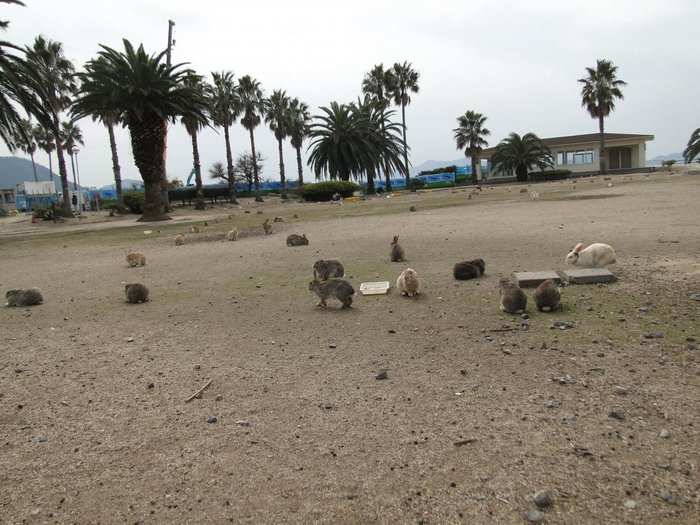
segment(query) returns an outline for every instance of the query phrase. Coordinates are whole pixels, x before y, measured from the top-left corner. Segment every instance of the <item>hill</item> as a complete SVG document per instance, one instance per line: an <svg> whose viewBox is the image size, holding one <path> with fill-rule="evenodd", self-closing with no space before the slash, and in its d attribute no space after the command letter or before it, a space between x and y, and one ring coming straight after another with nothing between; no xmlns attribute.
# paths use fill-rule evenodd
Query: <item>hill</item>
<svg viewBox="0 0 700 525"><path fill-rule="evenodd" d="M663 161L670 160L674 160L680 163L684 162L683 158L682 153L678 152L679 153L672 153L664 155L659 155L647 160L646 163L647 166L661 166Z"/></svg>
<svg viewBox="0 0 700 525"><path fill-rule="evenodd" d="M15 188L17 184L24 182L33 182L34 178L31 160L18 157L11 156L9 157L0 157L0 188L8 189ZM48 168L36 162L37 177L39 181L46 181L50 180L50 172ZM60 185L60 177L54 172L54 183L58 189Z"/></svg>

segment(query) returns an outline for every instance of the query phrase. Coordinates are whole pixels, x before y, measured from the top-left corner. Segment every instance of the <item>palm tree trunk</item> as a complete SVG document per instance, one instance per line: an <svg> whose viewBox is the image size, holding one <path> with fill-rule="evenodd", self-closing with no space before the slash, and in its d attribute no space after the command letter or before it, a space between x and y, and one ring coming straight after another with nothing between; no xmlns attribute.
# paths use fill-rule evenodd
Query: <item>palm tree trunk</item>
<svg viewBox="0 0 700 525"><path fill-rule="evenodd" d="M253 128L251 127L249 130L251 144L251 148L253 163L254 182L255 188L255 202L264 202L260 194L259 185L259 177L257 163L257 159L255 147Z"/></svg>
<svg viewBox="0 0 700 525"><path fill-rule="evenodd" d="M407 189L410 183L410 179L408 162L407 151L407 140L406 136L407 134L406 130L405 111L405 105L403 102L401 106L402 110L402 122L404 153L404 161L406 184ZM415 191L414 187L411 191Z"/></svg>
<svg viewBox="0 0 700 525"><path fill-rule="evenodd" d="M287 199L287 190L286 183L284 162L283 155L283 143L281 137L278 140L279 165L280 173L280 179L282 187L281 196L282 200ZM257 159L254 158L254 162L257 163Z"/></svg>
<svg viewBox="0 0 700 525"><path fill-rule="evenodd" d="M227 167L229 194L229 199L231 204L238 204L236 193L234 169L230 142L229 127L225 124L224 129L225 145L226 149Z"/></svg>
<svg viewBox="0 0 700 525"><path fill-rule="evenodd" d="M73 190L77 192L77 187L76 174L74 160L72 150L68 153L70 154L71 166L74 187Z"/></svg>
<svg viewBox="0 0 700 525"><path fill-rule="evenodd" d="M205 206L202 186L201 169L196 132L190 134L191 135L193 158L193 166L195 173L196 196L195 209L200 210L204 210Z"/></svg>
<svg viewBox="0 0 700 525"><path fill-rule="evenodd" d="M392 192L391 184L391 180L388 165L385 159L383 169L384 169L385 185L385 192ZM384 110L382 110L382 130L383 134L385 133Z"/></svg>
<svg viewBox="0 0 700 525"><path fill-rule="evenodd" d="M600 144L599 162L600 166L600 173L605 174L607 170L607 156L605 152L604 127L604 116L601 114L599 117Z"/></svg>
<svg viewBox="0 0 700 525"><path fill-rule="evenodd" d="M304 182L303 181L303 170L301 153L301 149L300 147L296 147L297 164L298 170L298 182L299 190L301 191Z"/></svg>
<svg viewBox="0 0 700 525"><path fill-rule="evenodd" d="M36 182L38 182L38 178L37 174L36 167L34 159L34 153L35 152L31 151L29 152L33 170L33 175L35 183Z"/></svg>
<svg viewBox="0 0 700 525"><path fill-rule="evenodd" d="M163 149L162 171L160 185L160 196L164 212L166 213L171 211L171 208L169 200L169 192L168 194L169 186L167 176L166 168L167 150L167 125L166 123L165 137Z"/></svg>
<svg viewBox="0 0 700 525"><path fill-rule="evenodd" d="M57 114L53 114L53 119L54 129L53 131L56 149L63 196L63 207L66 214L72 217L70 192L66 167L62 146L60 139L60 126Z"/></svg>
<svg viewBox="0 0 700 525"><path fill-rule="evenodd" d="M52 160L52 158L51 151L47 151L49 164L50 177L50 181L53 182Z"/></svg>
<svg viewBox="0 0 700 525"><path fill-rule="evenodd" d="M375 171L373 167L372 167L368 170L367 175L367 188L366 193L369 194L375 194L375 186L374 181L375 175Z"/></svg>
<svg viewBox="0 0 700 525"><path fill-rule="evenodd" d="M112 159L114 179L115 181L115 188L117 200L117 207L120 213L124 213L125 209L119 161L114 132L113 125L110 121L106 126L108 130L111 153Z"/></svg>
<svg viewBox="0 0 700 525"><path fill-rule="evenodd" d="M164 157L165 139L167 124L163 119L154 114L148 114L140 121L130 123L128 127L130 131L132 148L135 163L144 182L145 190L145 199L141 221L151 221L164 220L170 218L165 215L161 195Z"/></svg>
<svg viewBox="0 0 700 525"><path fill-rule="evenodd" d="M477 165L477 161L476 157L473 152L470 152L470 156L472 175L472 183L475 185L479 184L478 183L478 177L476 169Z"/></svg>

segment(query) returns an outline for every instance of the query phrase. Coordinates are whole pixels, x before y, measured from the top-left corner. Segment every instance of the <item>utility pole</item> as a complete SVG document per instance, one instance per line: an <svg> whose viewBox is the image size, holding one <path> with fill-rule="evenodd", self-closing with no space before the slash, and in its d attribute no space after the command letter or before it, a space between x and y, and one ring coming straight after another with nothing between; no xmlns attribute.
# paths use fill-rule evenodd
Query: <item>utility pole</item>
<svg viewBox="0 0 700 525"><path fill-rule="evenodd" d="M170 211L170 207L168 193L168 184L166 164L167 164L167 126L166 128L165 145L163 161L163 168L161 184L161 201L165 212ZM173 29L175 25L174 21L168 19L168 39L166 51L166 63L169 68L171 65L171 60L172 48L174 44L173 35Z"/></svg>
<svg viewBox="0 0 700 525"><path fill-rule="evenodd" d="M78 148L74 146L73 152L75 159L75 166L77 175L78 187L77 185L78 199L78 211L79 215L82 215L82 188L80 182L80 177L78 161Z"/></svg>

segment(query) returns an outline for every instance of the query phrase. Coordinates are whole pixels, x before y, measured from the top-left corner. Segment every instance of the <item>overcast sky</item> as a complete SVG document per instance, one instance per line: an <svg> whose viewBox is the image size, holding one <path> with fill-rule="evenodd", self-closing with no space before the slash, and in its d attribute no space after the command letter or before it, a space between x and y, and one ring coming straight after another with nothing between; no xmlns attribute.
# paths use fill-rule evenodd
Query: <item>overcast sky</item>
<svg viewBox="0 0 700 525"><path fill-rule="evenodd" d="M580 106L580 88L576 81L597 58L608 58L619 66L619 77L628 82L624 99L606 123L608 132L653 133L657 138L648 145L648 156L682 151L692 130L700 126L698 31L700 4L697 0L537 1L458 0L424 1L356 0L352 2L259 0L253 2L164 0L24 0L26 8L2 5L2 17L12 21L3 38L19 44L29 44L38 33L63 42L67 56L79 67L98 52L98 43L120 48L124 37L152 52L163 50L167 40L167 19L176 21L174 61L188 61L200 74L207 75L213 70L232 70L237 77L248 73L260 80L267 93L280 88L310 104L313 113L333 100L347 102L357 98L364 73L375 64L409 60L420 73L420 91L407 109L408 138L414 166L428 159L447 160L458 158L452 135L456 117L471 108L488 116L492 146L510 132L532 131L543 137L598 131L597 125ZM81 176L83 185L105 185L113 179L106 129L86 120L81 123L87 143L80 153ZM191 142L179 124L169 133L168 176L185 179L191 169ZM214 162L225 160L223 136L209 129L200 136L200 152L204 171ZM278 179L276 145L271 132L262 125L255 130L257 147L267 159L263 176ZM121 129L117 136L123 178L140 179L131 157L128 132ZM250 150L247 133L237 124L232 135L234 155ZM295 155L290 146L284 150L288 175L296 177ZM46 154L39 153L38 160L47 165ZM0 145L0 156L9 153Z"/></svg>

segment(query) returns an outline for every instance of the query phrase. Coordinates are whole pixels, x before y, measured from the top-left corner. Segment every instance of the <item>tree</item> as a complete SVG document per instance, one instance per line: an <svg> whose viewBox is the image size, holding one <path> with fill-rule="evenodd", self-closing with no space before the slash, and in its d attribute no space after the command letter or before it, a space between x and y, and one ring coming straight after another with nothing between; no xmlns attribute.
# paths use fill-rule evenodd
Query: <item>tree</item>
<svg viewBox="0 0 700 525"><path fill-rule="evenodd" d="M624 81L617 79L617 67L610 61L598 58L596 68L586 67L587 77L578 80L582 85L581 95L582 99L582 106L586 108L592 118L598 118L600 138L600 152L599 156L600 168L600 173L606 173L607 167L607 155L605 151L604 120L615 108L615 99L624 99L621 87L627 85Z"/></svg>
<svg viewBox="0 0 700 525"><path fill-rule="evenodd" d="M686 163L691 163L696 157L700 156L700 128L697 128L692 134L684 151L683 156Z"/></svg>
<svg viewBox="0 0 700 525"><path fill-rule="evenodd" d="M248 193L252 192L252 188L255 176L255 167L254 167L252 154L246 152L238 156L236 163L235 171L243 176L248 185ZM263 167L263 163L266 159L261 156L260 153L256 153L257 161L257 169L258 173L262 171Z"/></svg>
<svg viewBox="0 0 700 525"><path fill-rule="evenodd" d="M554 161L550 149L533 133L527 133L521 136L513 132L496 146L492 161L494 171L504 173L515 173L518 181L526 181L531 167L536 166L540 171L553 166Z"/></svg>
<svg viewBox="0 0 700 525"><path fill-rule="evenodd" d="M259 81L247 75L238 80L241 109L242 113L241 124L249 131L252 155L256 158L256 153L254 135L254 130L261 122L261 115L264 111L264 94ZM254 169L255 201L262 202L259 189L259 173L257 169L257 164L254 164Z"/></svg>
<svg viewBox="0 0 700 525"><path fill-rule="evenodd" d="M391 69L385 71L382 63L374 66L372 70L365 75L362 84L362 93L370 96L382 113L382 116L390 104L392 93L394 89L396 80ZM383 166L384 171L386 191L391 191L391 175L388 170L387 166Z"/></svg>
<svg viewBox="0 0 700 525"><path fill-rule="evenodd" d="M308 136L311 117L309 111L308 105L294 97L290 102L289 121L290 142L296 151L298 174L298 185L300 189L303 187L303 170L301 150L304 141Z"/></svg>
<svg viewBox="0 0 700 525"><path fill-rule="evenodd" d="M265 100L264 109L264 117L265 121L273 132L278 144L280 180L282 185L281 198L287 200L287 189L283 153L283 140L289 136L290 110L290 100L285 91L279 90L275 90L269 98Z"/></svg>
<svg viewBox="0 0 700 525"><path fill-rule="evenodd" d="M477 172L477 167L479 160L479 155L483 149L488 143L485 137L490 136L490 131L483 126L488 118L469 109L465 114L457 118L458 123L458 127L453 130L456 143L458 150L464 150L466 156L470 156L472 175L472 181L475 185L478 181Z"/></svg>
<svg viewBox="0 0 700 525"><path fill-rule="evenodd" d="M228 182L229 178L229 174L232 170L227 171L224 167L223 163L219 162L214 162L208 171L211 178L217 180L223 180Z"/></svg>
<svg viewBox="0 0 700 525"><path fill-rule="evenodd" d="M149 221L166 219L160 195L160 191L164 168L167 123L181 117L205 118L206 102L202 94L185 83L185 78L193 73L183 68L184 64L168 65L165 60L165 52L155 55L148 55L141 44L137 49L125 38L123 52L102 45L97 58L89 61L85 67L85 72L78 75L82 83L72 112L77 116L85 116L100 112L113 111L122 115L122 123L129 129L134 160L144 182L145 195L142 220Z"/></svg>
<svg viewBox="0 0 700 525"><path fill-rule="evenodd" d="M419 92L418 80L420 76L418 72L413 69L411 63L405 61L403 64L395 63L392 70L393 76L392 96L396 105L401 107L403 136L403 142L404 152L403 152L406 182L406 186L409 187L410 178L409 175L408 150L406 135L406 126L405 109L411 102L410 94Z"/></svg>
<svg viewBox="0 0 700 525"><path fill-rule="evenodd" d="M51 154L55 149L56 142L50 129L39 124L34 126L33 131L34 139L38 147L48 155L50 177L50 181L53 181L52 160L52 156Z"/></svg>
<svg viewBox="0 0 700 525"><path fill-rule="evenodd" d="M204 114L200 115L189 114L181 117L181 120L191 138L193 157L193 167L195 174L196 196L195 205L195 209L201 210L205 209L204 197L202 186L201 168L197 138L198 132L208 125L208 120ZM200 94L204 100L206 96L205 91L205 87L200 76L194 75L190 75L184 79L184 85Z"/></svg>
<svg viewBox="0 0 700 525"><path fill-rule="evenodd" d="M74 153L77 145L84 145L84 141L81 129L73 120L61 122L61 142L70 156L74 187L74 191L77 190L76 172L74 158Z"/></svg>
<svg viewBox="0 0 700 525"><path fill-rule="evenodd" d="M56 41L49 40L40 35L35 40L31 47L27 47L25 52L26 56L27 78L30 82L31 89L42 103L43 111L38 117L41 123L49 127L56 142L56 150L63 195L63 208L67 214L71 214L71 206L67 173L64 155L64 146L61 141L61 113L70 107L71 101L76 89L76 83L73 63L65 57L62 44Z"/></svg>
<svg viewBox="0 0 700 525"><path fill-rule="evenodd" d="M207 87L207 95L209 102L209 115L214 126L223 128L224 132L227 167L227 177L223 178L228 182L230 203L237 204L233 160L231 149L229 130L240 114L241 110L238 88L233 73L229 71L223 71L219 73L212 72L213 84Z"/></svg>
<svg viewBox="0 0 700 525"><path fill-rule="evenodd" d="M29 155L32 163L34 181L38 183L38 178L34 158L34 154L37 148L36 138L33 132L34 130L30 120L26 119L22 119L19 124L20 128L18 131L18 135L14 141L16 146L23 152Z"/></svg>

